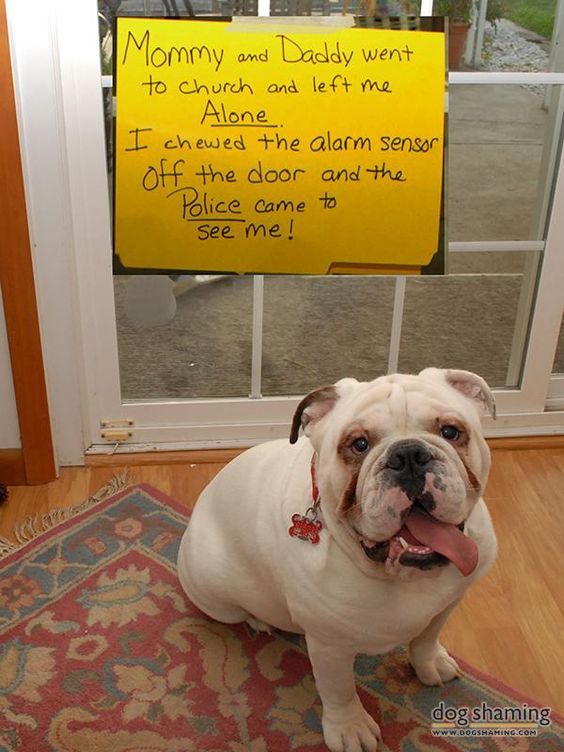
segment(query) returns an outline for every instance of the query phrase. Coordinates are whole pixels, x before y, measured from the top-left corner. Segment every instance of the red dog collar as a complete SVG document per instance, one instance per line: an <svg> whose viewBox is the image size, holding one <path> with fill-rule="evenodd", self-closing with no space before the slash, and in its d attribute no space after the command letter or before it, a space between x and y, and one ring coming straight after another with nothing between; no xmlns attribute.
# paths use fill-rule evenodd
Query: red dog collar
<svg viewBox="0 0 564 752"><path fill-rule="evenodd" d="M320 500L320 495L316 480L316 472L315 467L316 453L312 458L310 467L311 473L313 505L308 508L304 515L296 513L292 516L291 520L292 524L288 531L291 537L296 537L312 544L317 544L320 539L320 532L323 526L318 519Z"/></svg>

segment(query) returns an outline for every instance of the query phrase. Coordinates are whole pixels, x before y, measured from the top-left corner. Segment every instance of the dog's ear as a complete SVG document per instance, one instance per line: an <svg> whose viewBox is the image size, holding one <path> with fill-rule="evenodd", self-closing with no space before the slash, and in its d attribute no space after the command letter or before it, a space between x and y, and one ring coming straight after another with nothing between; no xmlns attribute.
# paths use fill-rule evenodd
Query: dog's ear
<svg viewBox="0 0 564 752"><path fill-rule="evenodd" d="M347 391L359 383L354 379L345 378L332 385L325 386L317 389L305 396L299 404L293 417L289 443L297 443L300 427L304 430L305 435L309 437L313 429L333 408L340 397Z"/></svg>
<svg viewBox="0 0 564 752"><path fill-rule="evenodd" d="M294 444L298 440L299 430L301 426L307 436L310 432L311 428L323 418L334 406L339 396L335 385L329 385L315 390L306 395L299 404L293 417L292 426L290 436L290 443Z"/></svg>
<svg viewBox="0 0 564 752"><path fill-rule="evenodd" d="M495 420L496 414L496 409L494 397L490 388L484 379L478 375L468 371L463 370L428 368L420 372L419 376L444 380L453 388L472 401L480 413L483 414L487 411Z"/></svg>

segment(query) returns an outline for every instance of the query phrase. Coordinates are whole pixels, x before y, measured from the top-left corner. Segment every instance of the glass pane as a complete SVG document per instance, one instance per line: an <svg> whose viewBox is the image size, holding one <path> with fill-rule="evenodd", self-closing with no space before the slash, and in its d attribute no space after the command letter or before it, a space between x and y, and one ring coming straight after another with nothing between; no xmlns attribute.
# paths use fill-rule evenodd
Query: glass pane
<svg viewBox="0 0 564 752"><path fill-rule="evenodd" d="M98 14L111 21L116 16L143 16L186 17L216 14L220 13L222 0L98 0Z"/></svg>
<svg viewBox="0 0 564 752"><path fill-rule="evenodd" d="M345 376L352 376L362 380L370 380L386 372L391 327L395 280L390 277L267 277L265 281L264 310L263 395L292 394L303 394L320 385L333 382Z"/></svg>
<svg viewBox="0 0 564 752"><path fill-rule="evenodd" d="M175 281L168 277L115 277L114 283L122 397L126 400L248 396L250 389L252 310L252 278L198 275L181 277Z"/></svg>
<svg viewBox="0 0 564 752"><path fill-rule="evenodd" d="M115 291L122 394L127 400L248 396L251 376L252 282L251 278L203 275L199 277L115 277ZM490 85L452 86L450 90L447 235L451 241L538 239L544 235L538 231L544 185L551 185L551 164L542 158L550 111L545 110L545 88ZM265 280L265 292L262 391L264 395L303 394L311 388L349 374L367 380L387 371L395 279L371 277L272 277ZM526 253L453 253L448 255L451 278L409 278L398 368L403 371L417 371L429 365L455 366L479 372L494 386L515 386L505 382ZM111 73L111 21L115 15L256 14L256 0L99 0L103 73ZM105 89L109 165L111 161L111 90ZM325 12L324 0L312 0L311 13ZM563 335L556 361L564 372ZM280 7L295 3L307 0L279 0ZM523 56L516 69L528 70ZM333 11L339 4L331 1Z"/></svg>
<svg viewBox="0 0 564 752"><path fill-rule="evenodd" d="M417 372L428 366L459 368L476 372L485 378L492 387L515 386L506 382L522 275L501 275L485 275L408 278L407 283L399 362L399 370L405 372Z"/></svg>
<svg viewBox="0 0 564 752"><path fill-rule="evenodd" d="M527 252L503 252L450 252L447 256L447 265L448 273L453 275L470 274L523 274Z"/></svg>
<svg viewBox="0 0 564 752"><path fill-rule="evenodd" d="M523 240L539 238L539 211L543 196L541 189L544 185L541 164L548 113L544 108L543 86L540 93L515 85L451 85L449 89L450 110L449 115L448 186L447 228L450 241L506 240Z"/></svg>
<svg viewBox="0 0 564 752"><path fill-rule="evenodd" d="M225 276L187 275L180 277L145 275L114 276L118 346L122 399L128 400L224 397L245 397L249 395L251 376L252 296L252 280ZM216 0L98 0L102 70L104 74L112 74L112 26L115 16L182 16L229 15L233 12L249 15L256 14L256 0L237 0L233 2ZM104 101L110 197L112 181L112 89L104 88Z"/></svg>

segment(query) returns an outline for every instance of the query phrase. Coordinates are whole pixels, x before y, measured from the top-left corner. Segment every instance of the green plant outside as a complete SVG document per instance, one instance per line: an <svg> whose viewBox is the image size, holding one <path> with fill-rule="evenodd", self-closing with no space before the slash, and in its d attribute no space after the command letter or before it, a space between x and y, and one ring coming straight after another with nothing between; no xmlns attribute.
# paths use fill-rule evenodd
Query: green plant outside
<svg viewBox="0 0 564 752"><path fill-rule="evenodd" d="M513 0L505 3L506 7L504 16L523 27L532 31L548 39L551 38L554 22L557 3L557 0Z"/></svg>
<svg viewBox="0 0 564 752"><path fill-rule="evenodd" d="M494 24L501 18L507 18L515 23L550 40L554 24L557 0L489 0L487 11L487 20ZM472 8L478 0L435 0L433 10L436 15L443 15L466 22L470 22L472 15Z"/></svg>
<svg viewBox="0 0 564 752"><path fill-rule="evenodd" d="M437 15L443 15L455 20L467 23L471 21L474 7L477 6L477 0L435 0L433 7L433 13ZM506 8L511 0L489 0L486 17L489 22L494 23L502 17L507 16Z"/></svg>

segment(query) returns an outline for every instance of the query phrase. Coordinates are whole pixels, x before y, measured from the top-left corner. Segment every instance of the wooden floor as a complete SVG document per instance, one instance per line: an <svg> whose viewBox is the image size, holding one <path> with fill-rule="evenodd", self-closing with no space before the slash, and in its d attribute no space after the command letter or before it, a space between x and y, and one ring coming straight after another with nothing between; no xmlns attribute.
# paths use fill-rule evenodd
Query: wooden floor
<svg viewBox="0 0 564 752"><path fill-rule="evenodd" d="M540 450L497 450L493 452L493 466L486 497L499 540L499 556L496 565L487 577L472 589L450 619L443 634L445 646L477 668L496 677L525 694L560 712L564 712L564 682L562 676L564 661L564 448ZM124 469L118 465L63 469L58 480L46 486L10 489L10 499L0 507L0 536L11 538L14 524L32 514L78 503L99 489L115 474ZM134 482L147 482L190 507L203 487L222 467L222 463L134 465L127 468Z"/></svg>

